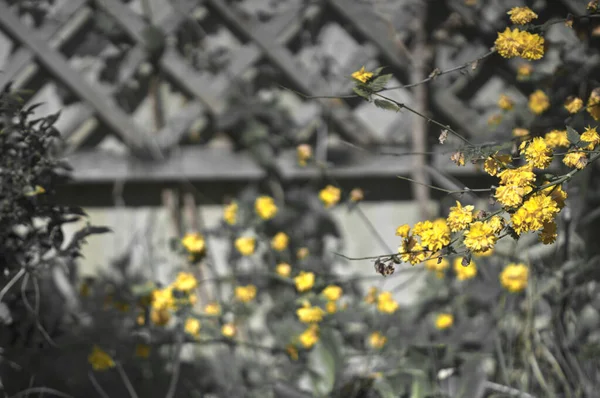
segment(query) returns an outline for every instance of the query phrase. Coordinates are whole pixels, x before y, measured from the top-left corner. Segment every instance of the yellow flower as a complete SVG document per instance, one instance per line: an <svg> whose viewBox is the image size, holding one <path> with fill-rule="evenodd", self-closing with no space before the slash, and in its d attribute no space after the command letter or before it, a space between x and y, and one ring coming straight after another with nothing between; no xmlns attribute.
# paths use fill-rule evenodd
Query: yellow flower
<svg viewBox="0 0 600 398"><path fill-rule="evenodd" d="M437 315L435 322L435 327L440 330L443 330L448 328L452 326L454 321L454 318L452 314L444 313Z"/></svg>
<svg viewBox="0 0 600 398"><path fill-rule="evenodd" d="M557 226L555 222L551 221L552 222L544 222L542 229L539 234L540 241L544 244L551 244L555 242L557 237Z"/></svg>
<svg viewBox="0 0 600 398"><path fill-rule="evenodd" d="M414 236L407 239L404 239L401 245L399 246L398 251L403 262L408 262L413 265L419 263L423 261L429 256L430 252L419 243Z"/></svg>
<svg viewBox="0 0 600 398"><path fill-rule="evenodd" d="M312 306L308 305L298 309L296 312L298 317L301 322L306 323L317 323L322 321L324 314L325 316L325 311L321 308L317 306Z"/></svg>
<svg viewBox="0 0 600 398"><path fill-rule="evenodd" d="M42 194L46 192L45 188L39 185L37 185L32 189L25 193L25 196L36 196Z"/></svg>
<svg viewBox="0 0 600 398"><path fill-rule="evenodd" d="M474 257L487 257L491 256L494 252L494 251L493 247L492 249L489 249L486 251L473 254L476 256Z"/></svg>
<svg viewBox="0 0 600 398"><path fill-rule="evenodd" d="M541 36L517 29L506 28L504 32L499 32L495 42L495 46L499 54L505 58L521 57L528 60L536 60L542 58L544 54L544 40Z"/></svg>
<svg viewBox="0 0 600 398"><path fill-rule="evenodd" d="M529 107L532 112L537 115L541 114L549 108L550 104L549 99L544 92L540 90L535 90L529 97Z"/></svg>
<svg viewBox="0 0 600 398"><path fill-rule="evenodd" d="M462 265L463 257L457 257L454 261L454 270L456 274L458 280L464 281L476 277L477 271L476 264L471 260L466 267Z"/></svg>
<svg viewBox="0 0 600 398"><path fill-rule="evenodd" d="M306 166L307 162L312 156L312 149L309 145L305 144L302 144L297 146L297 154L298 164L301 166Z"/></svg>
<svg viewBox="0 0 600 398"><path fill-rule="evenodd" d="M299 357L298 354L298 349L292 344L288 344L285 349L288 355L293 361L297 361Z"/></svg>
<svg viewBox="0 0 600 398"><path fill-rule="evenodd" d="M335 301L330 301L326 303L326 311L331 314L336 312L337 310L337 305Z"/></svg>
<svg viewBox="0 0 600 398"><path fill-rule="evenodd" d="M303 347L308 349L314 346L318 342L319 338L319 333L318 335L319 329L316 324L312 324L299 336L299 340Z"/></svg>
<svg viewBox="0 0 600 398"><path fill-rule="evenodd" d="M115 367L115 363L109 354L104 351L98 346L94 344L92 351L88 357L88 361L92 366L93 370L98 371L103 371Z"/></svg>
<svg viewBox="0 0 600 398"><path fill-rule="evenodd" d="M498 107L505 111L512 110L514 106L514 102L511 98L504 94L502 94L499 99L498 102Z"/></svg>
<svg viewBox="0 0 600 398"><path fill-rule="evenodd" d="M500 178L500 184L505 185L514 185L518 186L523 187L530 185L534 182L536 177L532 170L532 166L528 164L526 165L512 169L506 169L498 173L498 177Z"/></svg>
<svg viewBox="0 0 600 398"><path fill-rule="evenodd" d="M216 302L209 302L204 308L204 313L208 315L220 315L221 311L220 305Z"/></svg>
<svg viewBox="0 0 600 398"><path fill-rule="evenodd" d="M238 237L235 242L235 246L239 253L245 256L248 256L254 253L255 249L255 238L251 237Z"/></svg>
<svg viewBox="0 0 600 398"><path fill-rule="evenodd" d="M322 293L328 300L332 301L336 301L342 296L343 292L342 288L338 286L334 285L328 285L322 292Z"/></svg>
<svg viewBox="0 0 600 398"><path fill-rule="evenodd" d="M381 312L390 314L395 312L399 306L397 302L392 298L391 292L382 292L378 295L377 300L377 309Z"/></svg>
<svg viewBox="0 0 600 398"><path fill-rule="evenodd" d="M185 324L184 328L185 332L196 337L198 337L201 326L201 324L199 320L195 318L187 318Z"/></svg>
<svg viewBox="0 0 600 398"><path fill-rule="evenodd" d="M484 169L489 175L494 176L500 171L506 167L508 163L512 162L512 158L509 154L500 155L496 153L495 154L487 158L484 163Z"/></svg>
<svg viewBox="0 0 600 398"><path fill-rule="evenodd" d="M597 146L600 142L600 136L596 130L596 127L591 128L593 127L588 126L580 136L580 140L590 144L585 148L588 150L593 150L595 146Z"/></svg>
<svg viewBox="0 0 600 398"><path fill-rule="evenodd" d="M176 280L173 284L173 288L177 290L185 292L189 292L197 287L197 281L193 274L190 273L180 272L177 276Z"/></svg>
<svg viewBox="0 0 600 398"><path fill-rule="evenodd" d="M237 286L235 289L235 298L239 301L246 303L251 301L255 298L257 290L255 286L253 285L248 285L246 286Z"/></svg>
<svg viewBox="0 0 600 398"><path fill-rule="evenodd" d="M563 158L563 162L566 166L575 168L579 169L583 169L587 165L588 161L587 157L585 153L576 151L577 152L570 152L566 154Z"/></svg>
<svg viewBox="0 0 600 398"><path fill-rule="evenodd" d="M152 322L157 325L160 326L165 326L170 321L171 317L171 316L170 312L166 309L162 308L163 309L152 309L150 313L150 317Z"/></svg>
<svg viewBox="0 0 600 398"><path fill-rule="evenodd" d="M500 185L495 191L494 196L499 203L506 207L515 207L521 204L523 200L523 196L527 193L526 188L515 185Z"/></svg>
<svg viewBox="0 0 600 398"><path fill-rule="evenodd" d="M194 254L198 254L202 253L205 249L205 242L204 238L201 234L197 233L189 233L184 236L181 242L182 244L188 252Z"/></svg>
<svg viewBox="0 0 600 398"><path fill-rule="evenodd" d="M145 344L137 344L135 348L135 356L141 358L148 358L150 353L150 346Z"/></svg>
<svg viewBox="0 0 600 398"><path fill-rule="evenodd" d="M506 13L510 16L511 21L516 24L521 25L527 24L533 20L538 18L538 15L531 10L530 8L526 7L515 7Z"/></svg>
<svg viewBox="0 0 600 398"><path fill-rule="evenodd" d="M410 227L408 224L406 224L399 226L396 230L396 236L400 236L404 238L408 238Z"/></svg>
<svg viewBox="0 0 600 398"><path fill-rule="evenodd" d="M440 259L439 254L433 258L430 259L425 262L425 268L430 271L435 271L437 275L442 274L443 276L443 271L447 269L449 266L449 262L446 258L442 257Z"/></svg>
<svg viewBox="0 0 600 398"><path fill-rule="evenodd" d="M378 289L375 287L370 287L364 300L365 300L366 303L371 304L375 303L376 299L377 299Z"/></svg>
<svg viewBox="0 0 600 398"><path fill-rule="evenodd" d="M273 218L277 214L278 209L274 202L274 198L267 196L261 196L256 199L255 204L255 210L259 217L264 220L268 220Z"/></svg>
<svg viewBox="0 0 600 398"><path fill-rule="evenodd" d="M451 208L447 219L447 223L453 233L464 229L468 227L473 221L473 214L474 206L470 205L463 207L458 200L456 202L456 206Z"/></svg>
<svg viewBox="0 0 600 398"><path fill-rule="evenodd" d="M600 88L595 88L591 93L586 106L586 109L590 115L595 119L593 120L600 121Z"/></svg>
<svg viewBox="0 0 600 398"><path fill-rule="evenodd" d="M556 215L561 210L555 200L544 192L541 192L534 195L526 201L523 204L516 212L511 215L512 225L516 233L520 235L524 232L536 231L543 228L544 223L553 221Z"/></svg>
<svg viewBox="0 0 600 398"><path fill-rule="evenodd" d="M553 130L547 133L546 132L544 139L548 147L552 148L563 147L568 148L570 145L567 134L567 130Z"/></svg>
<svg viewBox="0 0 600 398"><path fill-rule="evenodd" d="M512 132L513 136L516 137L525 137L529 135L530 133L528 129L522 128L514 128Z"/></svg>
<svg viewBox="0 0 600 398"><path fill-rule="evenodd" d="M418 234L421 238L421 242L422 246L428 249L428 251L435 252L440 250L446 246L450 243L451 236L451 232L449 227L447 224L445 219L439 218L430 224L432 226L424 230L419 234Z"/></svg>
<svg viewBox="0 0 600 398"><path fill-rule="evenodd" d="M221 331L222 335L228 338L230 338L234 337L237 331L235 325L231 323L227 323L222 326Z"/></svg>
<svg viewBox="0 0 600 398"><path fill-rule="evenodd" d="M362 83L366 83L373 75L373 73L371 72L366 71L364 65L360 70L353 72L351 76L355 79L361 81Z"/></svg>
<svg viewBox="0 0 600 398"><path fill-rule="evenodd" d="M511 263L506 266L500 275L500 279L502 286L511 292L518 292L523 291L527 287L528 281L528 276L529 272L527 266L523 264L519 264Z"/></svg>
<svg viewBox="0 0 600 398"><path fill-rule="evenodd" d="M364 198L364 193L362 189L358 188L354 188L350 193L350 200L353 202L358 202L363 200Z"/></svg>
<svg viewBox="0 0 600 398"><path fill-rule="evenodd" d="M309 255L309 251L308 248L304 247L298 249L296 255L297 259L301 260L305 258Z"/></svg>
<svg viewBox="0 0 600 398"><path fill-rule="evenodd" d="M543 138L539 137L535 137L532 141L528 142L523 142L520 147L520 151L522 155L524 155L526 160L534 167L542 169L547 168L550 164L552 160L552 150L548 146Z"/></svg>
<svg viewBox="0 0 600 398"><path fill-rule="evenodd" d="M309 290L313 287L315 281L315 277L314 273L310 272L306 272L302 271L299 275L294 278L295 283L296 287L299 292L303 292Z"/></svg>
<svg viewBox="0 0 600 398"><path fill-rule="evenodd" d="M288 235L283 232L279 232L272 238L271 242L271 246L274 250L278 251L282 251L286 249L288 245L289 239Z"/></svg>
<svg viewBox="0 0 600 398"><path fill-rule="evenodd" d="M288 277L291 273L291 266L287 263L281 263L277 265L276 269L276 273L281 276L284 277Z"/></svg>
<svg viewBox="0 0 600 398"><path fill-rule="evenodd" d="M151 304L154 309L171 309L175 307L175 300L173 296L171 288L167 287L163 289L157 289L152 292L151 300Z"/></svg>
<svg viewBox="0 0 600 398"><path fill-rule="evenodd" d="M387 337L386 337L380 332L376 331L376 332L371 333L369 337L369 344L372 348L377 349L381 349L385 345L387 341Z"/></svg>
<svg viewBox="0 0 600 398"><path fill-rule="evenodd" d="M570 97L572 98L568 98L564 105L565 109L571 114L574 114L578 112L582 109L584 104L582 99L577 97Z"/></svg>
<svg viewBox="0 0 600 398"><path fill-rule="evenodd" d="M238 205L236 202L231 203L225 207L223 216L225 221L230 225L234 225L237 221Z"/></svg>
<svg viewBox="0 0 600 398"><path fill-rule="evenodd" d="M520 80L524 80L528 78L531 74L533 72L533 68L531 64L527 63L522 63L524 64L519 65L517 72L517 79Z"/></svg>
<svg viewBox="0 0 600 398"><path fill-rule="evenodd" d="M320 200L324 203L325 207L328 208L336 204L340 201L341 193L340 189L335 187L331 185L327 185L324 189L320 191L319 196Z"/></svg>
<svg viewBox="0 0 600 398"><path fill-rule="evenodd" d="M470 250L474 252L482 252L494 247L497 238L494 234L492 229L489 225L479 221L478 221L471 224L470 229L464 233L464 245Z"/></svg>

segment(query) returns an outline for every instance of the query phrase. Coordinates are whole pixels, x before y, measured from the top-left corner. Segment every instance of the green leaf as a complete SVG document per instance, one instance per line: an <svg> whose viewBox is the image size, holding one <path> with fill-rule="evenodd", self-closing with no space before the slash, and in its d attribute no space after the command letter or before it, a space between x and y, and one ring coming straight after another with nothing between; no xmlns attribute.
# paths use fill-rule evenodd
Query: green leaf
<svg viewBox="0 0 600 398"><path fill-rule="evenodd" d="M376 106L383 109L390 110L397 112L401 109L401 108L392 102L387 100L375 99L374 102L375 106Z"/></svg>
<svg viewBox="0 0 600 398"><path fill-rule="evenodd" d="M360 86L356 86L352 88L354 92L361 97L366 99L369 100L371 93L367 88Z"/></svg>
<svg viewBox="0 0 600 398"><path fill-rule="evenodd" d="M373 72L373 76L377 77L378 76L380 75L383 70L384 69L387 67L380 67L378 68Z"/></svg>
<svg viewBox="0 0 600 398"><path fill-rule="evenodd" d="M422 374L415 374L414 376L413 374L413 379L411 389L411 398L424 398L425 396L425 376Z"/></svg>
<svg viewBox="0 0 600 398"><path fill-rule="evenodd" d="M566 127L567 131L567 137L570 143L575 144L577 144L580 140L580 136L578 132L576 130L569 126Z"/></svg>
<svg viewBox="0 0 600 398"><path fill-rule="evenodd" d="M320 378L314 381L313 386L314 394L322 396L329 396L335 385L336 381L341 373L343 369L342 342L339 334L330 329L325 329L321 331L320 340L316 347L311 353L310 361L312 362L311 368L315 369L319 374Z"/></svg>
<svg viewBox="0 0 600 398"><path fill-rule="evenodd" d="M383 75L379 76L373 80L368 83L369 88L376 92L382 90L389 81L393 76L392 74L385 74L387 75Z"/></svg>
<svg viewBox="0 0 600 398"><path fill-rule="evenodd" d="M378 393L381 398L397 398L398 394L395 393L391 384L384 378L380 378L375 381L372 387Z"/></svg>

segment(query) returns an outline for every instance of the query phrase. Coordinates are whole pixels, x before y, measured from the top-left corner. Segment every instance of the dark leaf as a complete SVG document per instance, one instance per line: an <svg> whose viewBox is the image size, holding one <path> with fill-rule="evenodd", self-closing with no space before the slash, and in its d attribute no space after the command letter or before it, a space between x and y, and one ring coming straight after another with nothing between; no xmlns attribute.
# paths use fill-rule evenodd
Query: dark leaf
<svg viewBox="0 0 600 398"><path fill-rule="evenodd" d="M567 137L570 143L575 144L577 144L580 140L580 136L578 132L570 126L568 126L566 127L567 131Z"/></svg>
<svg viewBox="0 0 600 398"><path fill-rule="evenodd" d="M385 74L387 75L383 75L379 76L367 84L369 88L375 92L382 90L389 81L393 76L392 74Z"/></svg>
<svg viewBox="0 0 600 398"><path fill-rule="evenodd" d="M366 88L362 86L356 86L352 88L354 92L361 97L366 99L369 100L371 93L371 91Z"/></svg>
<svg viewBox="0 0 600 398"><path fill-rule="evenodd" d="M375 99L374 102L375 106L376 106L383 109L390 110L397 112L401 109L401 108L392 102L387 100Z"/></svg>

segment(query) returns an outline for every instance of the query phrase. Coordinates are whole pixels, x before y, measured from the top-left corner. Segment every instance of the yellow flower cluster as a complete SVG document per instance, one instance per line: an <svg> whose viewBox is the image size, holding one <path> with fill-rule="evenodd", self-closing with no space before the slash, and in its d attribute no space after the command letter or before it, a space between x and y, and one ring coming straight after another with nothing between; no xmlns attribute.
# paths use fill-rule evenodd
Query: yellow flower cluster
<svg viewBox="0 0 600 398"><path fill-rule="evenodd" d="M305 301L302 308L297 309L297 315L300 321L304 323L317 323L322 321L324 314L325 316L325 311L321 308L317 306L311 306L309 302Z"/></svg>
<svg viewBox="0 0 600 398"><path fill-rule="evenodd" d="M276 273L281 276L284 277L288 277L291 273L291 266L287 263L279 263L276 267Z"/></svg>
<svg viewBox="0 0 600 398"><path fill-rule="evenodd" d="M412 235L409 225L403 225L397 229L396 234L402 237L402 242L398 250L402 261L410 263L414 265L423 261L449 244L451 236L451 230L445 219L437 219L432 222L428 220L416 223L412 229ZM420 242L417 238L420 238Z"/></svg>
<svg viewBox="0 0 600 398"><path fill-rule="evenodd" d="M474 278L477 274L476 264L471 260L467 266L462 265L463 261L463 257L459 257L454 260L454 269L456 276L458 280L462 281Z"/></svg>
<svg viewBox="0 0 600 398"><path fill-rule="evenodd" d="M546 132L544 139L548 147L553 148L563 147L568 148L570 145L567 134L567 130L553 130L547 133Z"/></svg>
<svg viewBox="0 0 600 398"><path fill-rule="evenodd" d="M435 324L436 328L440 330L444 330L449 328L453 325L454 321L454 318L452 314L446 313L440 313L442 314L438 314L435 320Z"/></svg>
<svg viewBox="0 0 600 398"><path fill-rule="evenodd" d="M373 73L371 72L366 71L364 65L360 70L353 72L351 76L355 79L363 83L366 83L373 75Z"/></svg>
<svg viewBox="0 0 600 398"><path fill-rule="evenodd" d="M507 111L512 110L514 106L514 102L511 98L504 94L502 94L499 99L498 102L498 106L503 110Z"/></svg>
<svg viewBox="0 0 600 398"><path fill-rule="evenodd" d="M151 305L150 317L153 323L160 326L166 325L169 321L171 317L170 311L176 309L181 305L187 305L196 303L196 297L192 292L198 285L196 278L190 273L181 272L177 276L175 281L170 285L162 289L157 289L152 292L150 299L150 307ZM178 298L173 294L173 290L184 293L183 297Z"/></svg>
<svg viewBox="0 0 600 398"><path fill-rule="evenodd" d="M299 292L303 292L309 290L313 287L315 281L315 277L314 273L310 272L301 271L298 276L295 277L294 280L296 288Z"/></svg>
<svg viewBox="0 0 600 398"><path fill-rule="evenodd" d="M381 332L377 331L372 333L371 333L369 337L369 344L372 348L376 349L380 349L384 347L384 346L387 342L387 337L382 334Z"/></svg>
<svg viewBox="0 0 600 398"><path fill-rule="evenodd" d="M531 141L525 141L521 143L520 148L520 152L525 158L527 162L531 165L536 168L544 169L548 167L552 160L552 149L550 148L542 137L536 137Z"/></svg>
<svg viewBox="0 0 600 398"><path fill-rule="evenodd" d="M92 351L88 357L88 361L92 366L93 370L98 371L103 371L115 367L115 363L111 356L100 348L100 346L94 345Z"/></svg>
<svg viewBox="0 0 600 398"><path fill-rule="evenodd" d="M519 264L511 263L506 266L500 275L500 281L502 285L506 289L511 292L520 292L527 288L529 271L527 266L523 264Z"/></svg>
<svg viewBox="0 0 600 398"><path fill-rule="evenodd" d="M530 77L533 71L533 68L531 64L528 63L524 63L520 65L519 66L517 70L517 80L525 80Z"/></svg>
<svg viewBox="0 0 600 398"><path fill-rule="evenodd" d="M392 298L391 292L382 292L378 295L377 300L377 309L381 312L390 314L395 312L399 307L398 303Z"/></svg>
<svg viewBox="0 0 600 398"><path fill-rule="evenodd" d="M231 203L225 207L223 217L226 222L230 225L234 225L237 221L238 205L236 202Z"/></svg>
<svg viewBox="0 0 600 398"><path fill-rule="evenodd" d="M271 247L276 251L282 251L286 249L288 245L289 241L289 239L288 235L283 232L279 232L272 238L271 243Z"/></svg>
<svg viewBox="0 0 600 398"><path fill-rule="evenodd" d="M568 98L564 105L565 109L571 114L574 114L578 112L582 109L584 104L582 99L577 97L571 97L573 98Z"/></svg>
<svg viewBox="0 0 600 398"><path fill-rule="evenodd" d="M444 271L449 267L449 261L445 258L433 258L425 261L425 267L427 270L435 272L437 277L441 279L444 275Z"/></svg>
<svg viewBox="0 0 600 398"><path fill-rule="evenodd" d="M297 147L297 156L298 164L303 167L306 166L307 162L312 156L312 149L309 145L305 144L302 144Z"/></svg>
<svg viewBox="0 0 600 398"><path fill-rule="evenodd" d="M332 301L336 301L340 299L343 293L343 292L342 288L336 285L328 285L322 292L322 293L328 300Z"/></svg>
<svg viewBox="0 0 600 398"><path fill-rule="evenodd" d="M199 333L201 326L201 324L199 320L195 318L187 318L184 327L185 332L195 337L199 337Z"/></svg>
<svg viewBox="0 0 600 398"><path fill-rule="evenodd" d="M511 21L516 24L521 25L527 24L533 20L538 18L538 15L529 8L527 7L515 7L510 10L506 13L510 16Z"/></svg>
<svg viewBox="0 0 600 398"><path fill-rule="evenodd" d="M232 338L236 335L237 331L237 330L236 326L232 323L225 323L221 328L221 334L227 338Z"/></svg>
<svg viewBox="0 0 600 398"><path fill-rule="evenodd" d="M264 220L268 220L273 218L277 214L278 210L273 198L268 196L259 196L255 201L255 210L259 217Z"/></svg>
<svg viewBox="0 0 600 398"><path fill-rule="evenodd" d="M540 115L550 107L550 102L548 96L541 90L535 90L529 97L529 107L532 112L537 115Z"/></svg>
<svg viewBox="0 0 600 398"><path fill-rule="evenodd" d="M243 255L244 256L248 256L253 254L255 250L256 242L255 238L251 237L238 237L235 242L235 246L239 253Z"/></svg>
<svg viewBox="0 0 600 398"><path fill-rule="evenodd" d="M512 30L509 27L503 32L499 32L495 42L495 46L498 52L502 57L507 58L520 57L529 60L537 60L542 58L544 54L544 38L543 38L537 34L533 34L526 31L522 31L516 28Z"/></svg>
<svg viewBox="0 0 600 398"><path fill-rule="evenodd" d="M320 191L319 196L320 200L324 203L325 207L328 208L333 206L339 202L341 197L341 193L340 189L335 187L331 185L327 185L325 188Z"/></svg>
<svg viewBox="0 0 600 398"><path fill-rule="evenodd" d="M247 303L251 301L255 298L257 291L256 286L252 285L248 285L246 286L237 286L235 289L235 298L239 301L244 302L242 303Z"/></svg>
<svg viewBox="0 0 600 398"><path fill-rule="evenodd" d="M299 336L299 340L303 347L308 349L314 346L318 342L319 338L319 328L317 324L312 324Z"/></svg>
<svg viewBox="0 0 600 398"><path fill-rule="evenodd" d="M207 315L214 316L219 315L221 314L221 310L220 305L216 302L211 302L207 304L206 304L204 308L204 313Z"/></svg>
<svg viewBox="0 0 600 398"><path fill-rule="evenodd" d="M202 234L196 233L189 233L184 236L181 242L185 249L191 254L200 254L204 252L205 248L205 240Z"/></svg>

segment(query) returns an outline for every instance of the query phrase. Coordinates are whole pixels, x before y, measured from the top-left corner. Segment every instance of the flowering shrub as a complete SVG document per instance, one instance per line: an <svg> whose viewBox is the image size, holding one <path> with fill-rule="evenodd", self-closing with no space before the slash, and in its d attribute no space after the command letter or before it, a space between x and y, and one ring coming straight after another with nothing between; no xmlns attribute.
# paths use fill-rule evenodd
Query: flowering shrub
<svg viewBox="0 0 600 398"><path fill-rule="evenodd" d="M267 184L248 188L225 207L221 223L174 238L171 249L181 257L166 285L129 271L125 259L92 280L77 281L73 274L65 285L80 287L71 307L61 303L58 312L76 320L54 319L62 333L47 334L48 323L33 315L34 335L49 345L29 352L7 349L18 336L3 340L2 381L12 395L34 383L32 392L67 393L77 396L256 397L272 396L395 397L482 397L486 390L511 396L593 396L600 370L596 357L599 347L598 279L598 247L586 247L596 231L590 226L574 229L573 219L585 226L585 217L575 218L573 202L587 210L599 203L598 198L574 202L573 188L596 164L600 139L596 123L600 117L600 90L591 81L580 89L545 86L541 78L531 90L528 103L529 123L517 118L511 143L476 145L449 125L427 119L439 128L442 145L450 134L460 142L449 158L459 166L474 163L495 180L493 187L481 190L489 205L466 203L461 195L472 190L447 191L457 199L446 214L411 225L398 222L398 251L352 261L374 261L373 278L393 281L396 275L411 273L425 282L413 305L400 305L397 294L404 286L362 289L360 282L370 278L342 275L335 266L348 258L327 248L326 241L340 236L330 210L340 206L357 212L366 194L358 188L345 192L325 172L315 186L300 187L285 185L271 168ZM12 97L4 95L7 107L20 120L0 134L3 152L2 183L3 268L5 277L0 296L14 315L21 303L32 316L53 291L34 291L35 300L29 298L26 281L39 279L51 247L56 260L77 257L81 237L106 229L87 227L65 250L56 226L82 215L81 210L48 206L58 177L54 170L61 164L50 155L49 137L57 137L51 117L32 125ZM528 62L541 59L552 42L543 38L544 26L530 25L539 15L524 6L507 11L511 22L518 25L500 32L488 57L521 58ZM355 95L389 111L419 112L383 94L392 75L362 67L352 74ZM228 274L203 277L212 264L209 237L229 241ZM316 165L311 146L303 142L296 147L298 168ZM521 111L511 96L502 94L496 104L505 113ZM515 81L526 81L537 72L533 63L519 65ZM8 366L25 358L39 365L22 373ZM588 14L560 21L567 23L599 15L592 1ZM33 218L49 219L43 228L34 227ZM15 227L25 225L31 231L18 236ZM419 85L447 72L437 70ZM58 373L68 367L68 381ZM586 177L597 184L597 172Z"/></svg>

